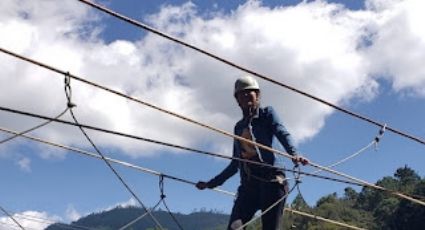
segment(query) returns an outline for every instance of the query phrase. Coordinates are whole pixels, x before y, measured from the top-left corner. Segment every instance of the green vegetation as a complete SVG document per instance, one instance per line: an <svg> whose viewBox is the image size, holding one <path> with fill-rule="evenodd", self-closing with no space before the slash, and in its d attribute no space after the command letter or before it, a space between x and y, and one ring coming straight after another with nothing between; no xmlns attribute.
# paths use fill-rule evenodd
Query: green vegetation
<svg viewBox="0 0 425 230"><path fill-rule="evenodd" d="M297 196L290 205L293 209L302 211L366 229L417 230L425 228L425 207L418 205L406 200L401 200L390 194L364 187L359 193L348 186L340 198L336 193L325 196L318 200L315 206L310 207L301 196ZM99 230L106 230L117 229L144 213L142 209L134 207L127 208L116 208L112 210L84 217L72 224ZM419 175L409 167L405 166L396 170L393 176L387 176L375 183L380 186L407 194L413 194L417 198L425 201L425 179L421 179ZM174 214L185 230L215 230L224 229L227 225L228 215L202 210L186 215L178 213ZM283 229L312 230L338 230L347 228L290 213L285 213ZM166 211L157 211L153 213L167 230L179 229ZM133 229L155 229L152 221L148 218L144 218L131 228ZM50 225L46 230L64 230L70 228L63 225ZM252 230L261 229L261 221L257 221L247 229Z"/></svg>
<svg viewBox="0 0 425 230"><path fill-rule="evenodd" d="M412 230L425 228L425 207L406 200L401 200L390 194L368 188L363 188L358 194L354 189L347 187L343 196L339 197L334 193L319 199L314 207L309 207L299 195L291 204L292 208L359 227L370 229L395 229L400 230L407 229ZM384 177L375 184L392 190L396 190L406 194L413 194L420 197L425 197L425 179L421 179L416 172L406 166L405 167L397 169L393 177ZM307 229L311 230L316 229L326 229L333 230L346 228L300 216L293 214L286 214L284 217L284 229Z"/></svg>

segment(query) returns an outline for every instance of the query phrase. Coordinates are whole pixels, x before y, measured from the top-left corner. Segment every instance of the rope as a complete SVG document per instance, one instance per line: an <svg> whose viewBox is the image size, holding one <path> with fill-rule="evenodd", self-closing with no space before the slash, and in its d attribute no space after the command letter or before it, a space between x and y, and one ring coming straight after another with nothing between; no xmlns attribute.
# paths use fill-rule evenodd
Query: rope
<svg viewBox="0 0 425 230"><path fill-rule="evenodd" d="M19 136L30 132L40 128L52 122L54 120L49 120L47 121L42 123L38 125L23 131L6 138L0 141L0 145L13 139ZM55 117L55 119L57 119L61 117L63 115L68 111L68 106L67 108Z"/></svg>
<svg viewBox="0 0 425 230"><path fill-rule="evenodd" d="M160 199L158 202L151 210L155 210L161 203L161 201L164 205L168 213L172 218L174 221L178 226L180 230L184 230L183 229L181 226L181 225L172 213L168 207L165 202L166 195L164 193L164 182L163 184L164 177L161 173L159 176L159 185L160 195ZM120 230L124 230L135 224L137 222L144 218L146 215L146 213L143 214L130 222L119 229Z"/></svg>
<svg viewBox="0 0 425 230"><path fill-rule="evenodd" d="M184 183L194 185L196 185L196 183L183 179L179 178L166 174L162 173L149 169L138 166L111 158L105 157L107 161L122 165L126 167L132 168L140 171L158 176L162 175L163 176L170 179L178 181ZM97 154L77 148L64 145L48 141L38 138L27 135L21 135L21 138L22 137L48 145L60 148L87 156L99 159L101 160L101 157ZM214 190L234 197L234 193L229 192L219 189L215 188L211 190ZM0 127L0 130L4 132L13 133L11 134L17 133L17 132L5 129Z"/></svg>
<svg viewBox="0 0 425 230"><path fill-rule="evenodd" d="M113 11L92 1L84 0L77 0L85 4L126 22L131 24L135 26L146 30L155 34L184 46L208 56L223 63L267 81L302 95L321 103L326 105L351 116L367 122L380 127L384 126L384 125L367 117L338 106L330 102L308 93L273 79L242 66L234 63L226 59L222 58L203 49L197 47L165 33L155 29L134 19L132 19L123 15ZM403 132L391 127L387 127L388 130L399 135L425 145L425 140L407 133Z"/></svg>
<svg viewBox="0 0 425 230"><path fill-rule="evenodd" d="M70 74L55 68L30 59L5 50L0 47L0 51L30 62L64 75L68 74L69 77L82 82L88 84L131 100L147 106L157 110L179 118L200 126L204 127L235 139L241 141L251 144L258 147L275 153L286 157L292 159L296 157L289 155L289 154L252 141L229 133L225 131L212 127L202 123L198 122L186 117L164 109L124 94L86 80ZM375 188L376 189L384 191L389 191L382 187L368 183L368 182L356 178L343 173L341 173L313 162L310 162L309 165L318 169L320 169L356 182L361 183L366 186ZM425 202L409 197L397 192L391 194L401 198L406 199L419 204L425 206ZM387 126L387 129L394 132L395 130ZM4 111L11 110L1 107ZM425 146L425 142L421 141ZM379 125L382 126L382 125L378 123Z"/></svg>
<svg viewBox="0 0 425 230"><path fill-rule="evenodd" d="M314 163L310 162L310 165L326 171L330 172L336 175L340 175L352 181L344 181L344 183L356 185L369 187L378 190L386 192L399 197L399 198L406 199L412 202L425 206L425 202L406 195L399 192L390 190L377 185L372 184L363 180L361 180L343 173L325 167ZM104 129L96 127L80 124L73 123L71 122L58 119L53 120L60 123L61 123L80 127L112 134L126 137L139 140L147 141L151 141L152 143L161 144L167 146L185 149L197 152L197 150L193 149L176 145L157 141L137 136ZM23 115L45 119L53 119L48 117L27 112L7 108L0 106L0 110ZM338 179L315 175L308 173L303 172L302 174L316 177L321 178L325 178L334 181L338 181L342 182L343 180ZM286 170L287 171L293 171L291 170Z"/></svg>
<svg viewBox="0 0 425 230"><path fill-rule="evenodd" d="M290 155L285 152L279 151L269 147L235 135L229 133L220 129L212 127L194 120L170 111L140 100L129 96L119 92L78 77L58 69L27 58L21 56L5 50L0 47L0 51L30 62L51 70L62 74L67 75L71 78L79 81L96 87L115 94L144 105L154 109L168 114L187 121L194 124L204 127L235 139L241 141L248 143L263 149L283 156L291 159L295 159L295 156ZM320 165L313 162L309 162L310 166L317 168L348 179L383 191L389 191L381 187L371 184L367 182L348 175ZM400 193L391 193L394 195L404 199L407 199L411 201L425 206L425 202L415 199L411 199ZM13 110L1 107L4 111L11 111ZM387 127L388 130L393 130L391 127Z"/></svg>
<svg viewBox="0 0 425 230"><path fill-rule="evenodd" d="M161 196L160 194L161 200L168 213L172 218L179 228L180 230L184 230L184 229L173 213L172 213L167 204L165 201L166 195L165 197L164 190L164 177L165 176L161 175L159 181L159 185Z"/></svg>
<svg viewBox="0 0 425 230"><path fill-rule="evenodd" d="M131 221L125 225L120 228L119 230L123 230L126 229L134 224L145 217L146 215L147 217L148 212L144 212L144 213L135 219ZM162 200L159 200L154 207L153 206L149 212L152 212L154 210L160 205L161 201Z"/></svg>
<svg viewBox="0 0 425 230"><path fill-rule="evenodd" d="M303 216L317 220L318 220L326 222L340 226L352 229L359 230L367 230L363 228L361 228L333 220L329 219L319 216L307 213L289 208L285 207L284 210L291 213Z"/></svg>
<svg viewBox="0 0 425 230"><path fill-rule="evenodd" d="M0 205L0 210L8 216L21 230L25 230L25 229L14 217L10 214Z"/></svg>
<svg viewBox="0 0 425 230"><path fill-rule="evenodd" d="M329 165L325 167L331 168L335 167L359 155L368 149L373 146L375 146L375 150L377 150L377 146L385 131L385 129L386 125L384 125L379 131L377 136L369 143L365 146L360 149L356 152L334 163L330 165ZM311 173L315 175L316 175L323 170L317 170ZM294 179L292 178L288 178L288 180Z"/></svg>
<svg viewBox="0 0 425 230"><path fill-rule="evenodd" d="M351 155L343 159L328 166L326 167L331 168L332 168L345 162L359 155L363 152L369 148L374 145L375 147L375 151L377 148L377 146L381 139L386 129L386 124L384 124L379 131L377 136L374 138L372 142L371 142L367 145ZM318 170L313 173L317 173L321 171L322 170Z"/></svg>
<svg viewBox="0 0 425 230"><path fill-rule="evenodd" d="M159 141L137 136L104 129L96 127L86 125L82 124L78 124L71 122L57 119L53 121L65 124L75 126L80 126L84 128L125 137L143 141L165 146L194 152L207 155L211 155L217 157L225 159L230 159L237 160L243 162L247 162L258 165L263 166L269 167L281 170L288 172L293 172L293 170L278 167L265 164L258 162L248 160L235 157L231 157L200 150L195 149L181 146L164 142ZM335 178L319 175L314 175L310 173L304 172L300 172L301 174L314 177L333 181L338 182L359 186L363 186L363 184L361 183ZM53 119L43 116L15 110L8 109L4 109L0 105L0 110L6 111L10 110L19 114L31 116L44 119ZM4 128L1 130L5 130Z"/></svg>
<svg viewBox="0 0 425 230"><path fill-rule="evenodd" d="M289 196L290 193L294 190L297 185L297 182L290 190L289 192L280 198L274 203L271 205L265 210L261 212L261 214L253 218L249 221L245 223L241 226L237 228L237 230L241 230L243 229L261 217L267 213L276 206Z"/></svg>
<svg viewBox="0 0 425 230"><path fill-rule="evenodd" d="M145 173L151 174L159 176L160 175L182 183L185 183L191 185L196 185L196 183L194 182L179 178L165 174L149 169L138 166L122 161L111 158L105 157L108 161L141 171ZM100 155L76 148L63 145L51 142L34 137L26 135L20 135L23 137L31 140L40 142L49 145L61 148L77 153L87 156L95 158L100 159ZM235 193L215 188L211 190L227 195L231 196L235 196ZM13 131L7 130L3 128L0 128L1 131L13 133L18 133ZM320 217L322 221L329 222L326 218ZM300 211L297 212L306 214L306 216L311 215ZM339 222L334 221L337 223ZM355 227L352 228L355 229Z"/></svg>
<svg viewBox="0 0 425 230"><path fill-rule="evenodd" d="M65 93L66 95L68 108L73 120L80 130L85 137L102 159L105 163L115 175L128 191L137 201L149 215L156 225L161 229L163 229L163 228L159 222L147 208L140 199L125 181L123 178L115 169L110 163L111 162L107 161L104 155L100 150L95 144L79 123L73 111L73 107L75 107L75 103L74 105L71 100L72 94L72 89L70 85L70 76L68 71L66 75L65 73Z"/></svg>

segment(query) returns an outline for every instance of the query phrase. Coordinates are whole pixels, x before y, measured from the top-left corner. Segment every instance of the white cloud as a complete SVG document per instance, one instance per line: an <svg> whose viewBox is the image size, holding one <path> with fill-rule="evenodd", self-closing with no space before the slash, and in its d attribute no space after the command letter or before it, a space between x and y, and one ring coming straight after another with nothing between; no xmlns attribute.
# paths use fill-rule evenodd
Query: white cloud
<svg viewBox="0 0 425 230"><path fill-rule="evenodd" d="M198 14L194 5L190 3L179 6L164 6L161 11L149 17L149 21L155 26L242 65L334 103L347 105L353 99L367 101L375 97L379 86L376 78L385 73L393 83L396 90L411 90L418 95L425 95L425 71L422 64L425 34L421 26L423 5L422 1L368 0L366 10L352 11L340 5L327 3L323 1L304 2L296 6L269 8L256 1L250 1L228 14L211 14L206 18ZM147 35L136 42L119 40L107 44L97 35L100 27L88 26L94 19L99 20L88 8L74 1L44 1L41 5L26 1L5 0L0 4L0 46L39 60L159 106L226 130L231 131L240 114L232 95L233 81L242 73L232 68L151 34ZM75 112L80 122L179 144L194 146L210 146L214 149L230 153L231 140L180 120L125 100L72 80L73 100L77 105ZM54 116L64 109L63 77L4 55L0 55L0 103L5 106ZM266 82L260 81L263 91L263 102L274 106L279 112L298 143L314 137L323 126L326 118L334 111L330 108ZM134 156L152 154L161 149L157 146L90 132L95 142L101 145L124 150ZM65 128L61 125L50 125L35 132L41 136L68 144L81 145L86 142L76 128ZM0 123L16 130L22 130L41 122L2 113ZM366 37L372 44L363 44Z"/></svg>
<svg viewBox="0 0 425 230"><path fill-rule="evenodd" d="M65 215L66 215L66 219L70 222L72 222L78 220L81 216L81 214L75 209L73 205L68 205L68 207L67 207Z"/></svg>
<svg viewBox="0 0 425 230"><path fill-rule="evenodd" d="M25 171L26 172L31 172L31 159L30 159L27 157L23 157L17 161L17 163L21 170Z"/></svg>
<svg viewBox="0 0 425 230"><path fill-rule="evenodd" d="M108 211L118 207L121 208L134 207L139 205L139 203L132 197L127 201L117 203L114 205L110 206L107 208L101 211Z"/></svg>
<svg viewBox="0 0 425 230"><path fill-rule="evenodd" d="M36 230L44 229L51 224L56 222L60 220L61 219L57 216L51 216L47 213L45 212L33 211L25 211L20 213L16 213L12 215L15 220L23 227L26 229L38 229ZM0 219L0 230L20 229L13 220L6 216L1 216Z"/></svg>
<svg viewBox="0 0 425 230"><path fill-rule="evenodd" d="M425 16L421 13L425 10L425 2L419 0L399 1L370 1L372 5L375 4L379 5L377 12L379 16L376 21L376 27L372 38L373 44L365 53L370 63L372 73L380 75L385 75L392 81L394 89L398 91L405 90L410 94L415 94L421 96L425 96L425 68L422 60L425 60L425 29L422 22L425 20Z"/></svg>

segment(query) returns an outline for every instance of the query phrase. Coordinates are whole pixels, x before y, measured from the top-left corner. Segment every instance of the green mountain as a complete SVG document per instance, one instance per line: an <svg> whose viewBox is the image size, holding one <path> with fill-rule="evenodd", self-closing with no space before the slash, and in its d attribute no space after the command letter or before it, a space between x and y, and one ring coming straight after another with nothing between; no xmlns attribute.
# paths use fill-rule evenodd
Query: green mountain
<svg viewBox="0 0 425 230"><path fill-rule="evenodd" d="M91 214L76 221L71 223L71 225L57 224L50 225L46 230L58 230L81 229L112 230L116 230L145 213L142 208L134 207L130 207L124 208L118 207L109 211L105 211L100 213ZM214 230L225 229L229 217L228 215L215 212L200 211L185 215L186 214L172 213L185 230ZM170 230L179 230L178 225L174 221L168 212L159 210L152 213L165 229ZM147 216L146 216L127 229L142 230L155 229L155 223Z"/></svg>
<svg viewBox="0 0 425 230"><path fill-rule="evenodd" d="M420 230L425 229L425 207L407 200L401 200L388 193L365 187L359 191L347 186L343 195L339 196L335 193L320 198L314 206L309 206L299 194L289 206L294 209L366 229L411 230ZM144 213L142 209L134 207L116 208L112 210L94 214L84 217L73 223L73 227L57 224L49 226L46 230L84 229L109 230L118 229ZM391 190L398 191L416 198L425 201L425 179L420 177L414 170L406 166L396 170L393 176L387 176L379 180L376 184ZM212 212L201 211L186 215L178 213L174 214L184 230L217 230L226 228L229 215ZM283 229L312 230L331 230L348 229L336 225L289 213L285 213L283 220ZM154 215L167 230L179 229L168 212L155 210ZM146 217L129 228L139 230L154 229L154 223ZM261 221L257 221L247 229L252 230L261 229ZM84 227L76 229L75 225Z"/></svg>

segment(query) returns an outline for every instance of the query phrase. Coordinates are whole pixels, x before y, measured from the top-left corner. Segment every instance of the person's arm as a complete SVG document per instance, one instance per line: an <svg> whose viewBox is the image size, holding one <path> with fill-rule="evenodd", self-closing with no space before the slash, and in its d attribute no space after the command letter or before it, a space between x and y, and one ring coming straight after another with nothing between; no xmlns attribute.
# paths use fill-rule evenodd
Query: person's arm
<svg viewBox="0 0 425 230"><path fill-rule="evenodd" d="M202 190L206 188L214 188L221 185L228 179L238 172L238 167L239 163L238 161L233 159L227 167L219 174L208 182L200 181L196 184L197 188ZM239 156L240 149L237 145L240 143L234 139L233 156Z"/></svg>
<svg viewBox="0 0 425 230"><path fill-rule="evenodd" d="M290 134L280 120L279 116L276 113L272 107L268 107L273 131L276 137L285 149L287 153L295 157L291 160L295 163L293 164L301 163L305 165L309 163L308 159L305 158L301 156L298 156L296 148L294 147L292 139Z"/></svg>

